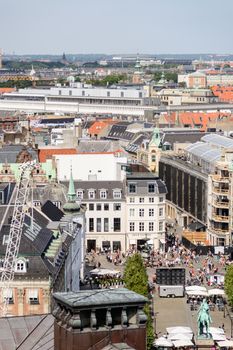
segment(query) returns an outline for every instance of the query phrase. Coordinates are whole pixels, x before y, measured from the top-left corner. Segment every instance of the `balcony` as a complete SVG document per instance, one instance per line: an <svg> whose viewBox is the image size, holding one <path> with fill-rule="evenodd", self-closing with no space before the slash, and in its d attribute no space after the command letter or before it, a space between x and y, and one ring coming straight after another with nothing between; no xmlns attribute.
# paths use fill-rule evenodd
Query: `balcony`
<svg viewBox="0 0 233 350"><path fill-rule="evenodd" d="M213 200L212 203L213 206L219 208L229 208L229 202L225 202Z"/></svg>
<svg viewBox="0 0 233 350"><path fill-rule="evenodd" d="M226 195L226 197L229 193L229 189L222 188L218 188L214 187L212 189L213 193L219 194L222 195Z"/></svg>
<svg viewBox="0 0 233 350"><path fill-rule="evenodd" d="M225 183L229 183L229 177L223 177L220 175L212 175L212 180L216 182Z"/></svg>
<svg viewBox="0 0 233 350"><path fill-rule="evenodd" d="M225 237L228 233L229 235L229 230L224 230L211 227L210 226L209 231L210 231L219 236L223 236Z"/></svg>
<svg viewBox="0 0 233 350"><path fill-rule="evenodd" d="M229 220L229 216L225 216L213 214L212 216L212 220L216 221L217 222L227 222L228 224Z"/></svg>

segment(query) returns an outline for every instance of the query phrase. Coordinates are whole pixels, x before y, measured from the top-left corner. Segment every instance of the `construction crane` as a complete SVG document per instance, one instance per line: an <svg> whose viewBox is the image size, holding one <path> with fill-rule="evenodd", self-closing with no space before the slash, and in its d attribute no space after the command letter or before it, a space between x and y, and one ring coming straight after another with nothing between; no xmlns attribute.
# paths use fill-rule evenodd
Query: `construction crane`
<svg viewBox="0 0 233 350"><path fill-rule="evenodd" d="M18 181L16 184L16 196L14 206L13 214L10 227L10 231L4 260L3 265L1 277L1 301L0 310L1 316L7 316L7 309L9 301L9 298L4 296L9 294L10 286L14 278L15 268L20 245L23 227L24 220L26 211L26 205L28 200L30 187L30 181L32 176L32 172L35 167L36 169L36 161L22 163L20 167L20 176Z"/></svg>

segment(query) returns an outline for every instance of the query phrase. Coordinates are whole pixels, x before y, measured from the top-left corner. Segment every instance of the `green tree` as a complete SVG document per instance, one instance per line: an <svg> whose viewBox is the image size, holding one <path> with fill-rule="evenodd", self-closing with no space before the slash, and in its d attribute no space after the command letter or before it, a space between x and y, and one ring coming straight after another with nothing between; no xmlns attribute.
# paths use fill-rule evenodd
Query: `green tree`
<svg viewBox="0 0 233 350"><path fill-rule="evenodd" d="M232 305L233 307L233 265L229 265L227 269L227 271L225 277L224 287L226 295L227 295L228 301L231 307Z"/></svg>
<svg viewBox="0 0 233 350"><path fill-rule="evenodd" d="M125 287L133 291L146 297L148 297L149 292L148 291L148 278L146 270L141 255L138 253L128 258L124 273L124 277ZM144 308L144 312L146 313L147 317L147 349L150 350L152 347L154 339L154 333L152 320L149 307L147 304Z"/></svg>

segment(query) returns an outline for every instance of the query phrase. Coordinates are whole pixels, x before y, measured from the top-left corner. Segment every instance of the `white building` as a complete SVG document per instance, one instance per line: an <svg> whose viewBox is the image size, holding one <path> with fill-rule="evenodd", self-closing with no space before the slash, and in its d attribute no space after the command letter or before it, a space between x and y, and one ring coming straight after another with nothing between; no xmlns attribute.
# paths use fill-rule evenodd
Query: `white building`
<svg viewBox="0 0 233 350"><path fill-rule="evenodd" d="M58 181L67 181L70 176L70 168L72 167L74 181L81 180L86 181L90 180L107 181L122 180L125 175L125 170L127 163L127 157L122 155L121 153L117 154L111 153L102 153L98 154L94 153L88 154L62 155L54 155L54 160L56 165L57 171L57 177Z"/></svg>

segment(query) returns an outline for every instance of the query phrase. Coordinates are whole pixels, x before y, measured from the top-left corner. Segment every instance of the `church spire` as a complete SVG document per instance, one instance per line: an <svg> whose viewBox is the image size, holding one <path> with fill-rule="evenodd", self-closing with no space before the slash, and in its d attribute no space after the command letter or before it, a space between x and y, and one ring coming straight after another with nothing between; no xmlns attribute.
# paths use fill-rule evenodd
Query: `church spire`
<svg viewBox="0 0 233 350"><path fill-rule="evenodd" d="M76 195L74 183L72 171L72 167L71 165L70 172L69 188L68 191L68 201L72 201L71 202L76 200Z"/></svg>

